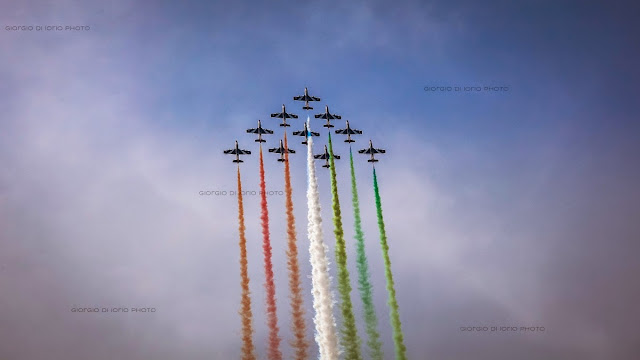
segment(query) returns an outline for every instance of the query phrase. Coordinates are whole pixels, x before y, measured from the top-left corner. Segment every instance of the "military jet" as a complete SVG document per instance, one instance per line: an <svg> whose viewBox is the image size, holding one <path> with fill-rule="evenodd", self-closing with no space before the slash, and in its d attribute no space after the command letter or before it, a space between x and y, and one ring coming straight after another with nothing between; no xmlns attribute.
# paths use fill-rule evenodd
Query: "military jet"
<svg viewBox="0 0 640 360"><path fill-rule="evenodd" d="M321 154L315 155L314 156L315 159L321 159L325 160L325 165L322 165L322 167L329 168L330 166L329 162L330 156L326 145L324 146L325 152ZM333 158L336 159L340 159L340 156L338 155L333 154Z"/></svg>
<svg viewBox="0 0 640 360"><path fill-rule="evenodd" d="M298 136L305 136L305 140L301 143L307 145L307 140L308 136L319 136L320 134L316 132L308 131L307 123L305 121L304 126L304 130L300 131L295 131L294 130L293 135Z"/></svg>
<svg viewBox="0 0 640 360"><path fill-rule="evenodd" d="M371 158L367 161L370 162L378 162L378 160L374 158L374 154L379 153L385 154L386 150L382 149L377 149L372 146L372 142L370 139L370 144L369 148L361 150L359 150L359 153L364 154L371 154Z"/></svg>
<svg viewBox="0 0 640 360"><path fill-rule="evenodd" d="M347 134L347 139L343 142L346 142L351 143L356 141L352 140L350 136L353 134L362 134L362 130L351 129L349 123L349 121L346 121L346 128L344 129L340 129L335 131L336 134Z"/></svg>
<svg viewBox="0 0 640 360"><path fill-rule="evenodd" d="M338 119L342 119L340 115L331 114L329 111L327 104L325 107L325 112L323 113L314 115L316 119L317 118L324 119L328 122L322 126L329 128L334 127L334 126L330 124L330 120Z"/></svg>
<svg viewBox="0 0 640 360"><path fill-rule="evenodd" d="M282 112L280 113L275 113L271 114L271 117L276 118L281 118L283 122L280 126L287 127L291 125L286 123L286 119L290 118L294 118L295 120L299 116L294 114L288 113L286 111L284 103L282 106Z"/></svg>
<svg viewBox="0 0 640 360"><path fill-rule="evenodd" d="M320 101L321 99L317 97L311 96L308 95L308 91L306 87L305 86L304 95L298 96L294 96L293 100L298 101L305 101L305 106L302 108L305 110L311 110L314 108L310 106L309 105L309 101Z"/></svg>
<svg viewBox="0 0 640 360"><path fill-rule="evenodd" d="M271 130L266 129L262 128L260 119L259 121L258 119L258 127L254 129L247 129L246 132L249 133L258 134L258 139L255 140L255 142L266 142L266 140L262 139L262 135L265 134L273 134L273 131Z"/></svg>
<svg viewBox="0 0 640 360"><path fill-rule="evenodd" d="M283 140L280 140L280 146L277 148L273 148L269 149L269 152L277 153L281 155L280 159L276 160L280 162L284 162L286 161L284 157L285 152L291 153L295 153L295 151L291 149L285 149L283 145Z"/></svg>
<svg viewBox="0 0 640 360"><path fill-rule="evenodd" d="M251 151L239 149L238 142L236 139L235 143L235 147L234 149L224 150L224 154L231 154L236 155L236 159L232 161L235 163L240 163L244 162L238 157L241 155L247 155L251 154Z"/></svg>

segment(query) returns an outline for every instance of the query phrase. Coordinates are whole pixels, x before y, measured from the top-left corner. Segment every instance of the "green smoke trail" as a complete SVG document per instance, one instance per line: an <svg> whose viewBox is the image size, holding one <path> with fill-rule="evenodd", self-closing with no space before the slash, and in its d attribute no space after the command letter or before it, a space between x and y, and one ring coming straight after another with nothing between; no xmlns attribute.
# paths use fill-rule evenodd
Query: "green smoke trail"
<svg viewBox="0 0 640 360"><path fill-rule="evenodd" d="M361 360L360 341L358 335L350 297L351 288L347 266L346 244L345 244L338 193L335 166L330 132L329 134L329 151L331 180L332 200L334 231L336 238L336 246L335 251L338 268L338 287L341 299L341 309L343 317L342 342L345 352L345 360Z"/></svg>
<svg viewBox="0 0 640 360"><path fill-rule="evenodd" d="M382 349L382 344L380 340L380 336L377 329L378 323L372 296L372 286L370 282L370 278L364 242L364 234L362 230L358 195L356 181L352 152L350 147L350 160L351 178L352 198L354 217L355 236L357 243L357 261L359 289L362 302L368 338L367 344L369 348L369 354L372 360L383 360L384 356Z"/></svg>
<svg viewBox="0 0 640 360"><path fill-rule="evenodd" d="M380 241L383 252L385 267L385 272L387 283L387 288L389 295L388 303L390 308L390 318L393 331L393 335L395 350L396 360L407 360L406 349L404 343L399 314L399 307L396 299L396 295L394 287L394 282L391 270L391 264L389 256L389 251L382 212L382 208L375 167L373 169L373 175L375 198L377 213L377 217L380 234Z"/></svg>

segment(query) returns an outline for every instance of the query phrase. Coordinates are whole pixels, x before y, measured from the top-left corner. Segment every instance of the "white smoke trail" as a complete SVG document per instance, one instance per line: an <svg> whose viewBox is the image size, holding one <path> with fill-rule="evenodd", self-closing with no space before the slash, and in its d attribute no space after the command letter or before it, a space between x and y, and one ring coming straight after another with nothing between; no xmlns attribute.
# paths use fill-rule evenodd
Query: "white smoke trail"
<svg viewBox="0 0 640 360"><path fill-rule="evenodd" d="M313 305L315 312L314 322L316 330L315 340L320 348L320 360L339 360L339 349L336 324L333 314L333 297L331 291L331 279L329 273L328 248L323 240L321 211L315 165L312 149L313 143L312 136L307 136L308 157L308 188L307 192L308 208L308 235L310 243L310 260L312 267L312 283ZM307 129L311 131L308 117L307 122Z"/></svg>

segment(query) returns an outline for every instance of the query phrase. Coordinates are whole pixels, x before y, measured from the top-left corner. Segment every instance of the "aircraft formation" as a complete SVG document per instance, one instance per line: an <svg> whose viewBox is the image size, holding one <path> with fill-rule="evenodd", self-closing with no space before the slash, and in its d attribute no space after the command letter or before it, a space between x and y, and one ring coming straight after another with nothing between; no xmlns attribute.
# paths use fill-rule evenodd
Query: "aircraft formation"
<svg viewBox="0 0 640 360"><path fill-rule="evenodd" d="M351 283L347 261L347 249L344 234L335 163L342 156L335 154L331 133L345 136L344 142L349 144L348 160L351 172L352 208L354 212L354 238L356 245L359 291L364 312L368 352L372 360L382 360L386 358L383 353L372 294L372 288L365 251L363 231L361 227L352 145L364 131L351 127L351 122L347 120L344 128L334 130L336 121L342 120L342 116L331 112L326 104L323 111L313 115L313 119L319 120L328 133L323 153L313 154L314 137L320 138L320 133L312 131L312 116L308 115L300 130L292 131L291 135L297 138L303 137L301 144L305 145L307 165L307 223L309 246L309 259L312 269L310 278L312 285L315 338L321 360L337 360L341 358L352 360L362 360L361 340L357 332L357 327L351 299ZM299 116L287 111L286 105L282 104L281 111L269 114L283 129L283 137L279 139L276 147L268 148L268 152L279 155L278 162L283 163L285 194L285 215L287 230L287 268L293 339L290 343L294 351L296 360L304 360L315 356L310 354L310 344L307 337L304 303L301 284L303 278L299 266L289 155L297 153L289 145L287 128L292 127ZM259 146L260 218L264 263L268 335L267 360L282 360L277 310L269 216L264 165L263 144L274 131L263 127L262 120L257 120L257 127L246 129L246 133L256 136L254 140ZM222 152L235 156L233 162L238 163L237 174L238 218L242 295L241 309L242 325L242 359L257 360L253 338L251 300L247 267L247 251L240 165L242 156L251 155L252 151L240 148L239 141L235 139L235 146ZM385 154L386 150L375 147L370 139L369 146L357 152L369 156L368 162L372 164L372 177L377 219L389 298L388 302L396 360L407 360L394 286L375 166L376 154ZM324 161L323 168L328 169L330 177L331 207L335 239L335 251L337 271L338 294L334 293L329 272L329 258L325 250L326 246L322 229L322 216L315 164L316 160ZM305 87L303 95L294 96L292 100L303 102L302 109L308 112L314 109L309 103L322 101L319 97L311 96ZM333 304L339 295L340 301L341 328L339 332L334 316Z"/></svg>
<svg viewBox="0 0 640 360"><path fill-rule="evenodd" d="M328 129L335 127L330 121L342 119L341 115L333 114L329 111L328 105L325 105L325 111L314 115L314 118L327 121L322 125ZM280 127L289 127L292 125L287 122L288 119L298 119L298 115L287 112L285 104L282 104L281 112L270 114L271 118L281 119ZM253 141L261 143L266 142L262 135L273 135L274 131L262 127L261 120L258 120L258 127L247 129L246 133L255 134L259 137ZM362 130L352 129L347 119L345 128L336 130L334 133L347 136L344 142L351 143L355 142L351 135L363 135ZM308 88L305 87L303 95L292 97L296 101L304 101L303 109L308 111L313 109L309 102L322 100L318 97L310 96L308 92ZM370 139L368 147L357 152L370 155L368 162L374 163L379 161L373 156L376 154L384 154L386 150L374 148ZM237 155L233 162L241 164L240 155L250 155L251 151L239 148L238 142L236 139L235 147L224 151L225 154ZM267 149L272 153L280 154L279 162L286 162L284 155L287 152L292 154L296 153L293 149L285 148L281 139L278 147ZM304 136L304 140L301 144L307 145L307 139L311 136L321 136L318 132L309 131L305 122L303 130L295 131L291 134L295 136ZM324 153L314 155L315 159L325 160L324 168L329 168L330 155L335 159L340 159L340 155L329 154L326 144Z"/></svg>

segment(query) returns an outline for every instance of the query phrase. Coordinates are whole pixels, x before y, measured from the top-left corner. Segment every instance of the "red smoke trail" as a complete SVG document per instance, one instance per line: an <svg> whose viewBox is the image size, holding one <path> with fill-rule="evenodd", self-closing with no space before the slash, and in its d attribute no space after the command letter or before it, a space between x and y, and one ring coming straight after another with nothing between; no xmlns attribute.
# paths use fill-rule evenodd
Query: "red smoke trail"
<svg viewBox="0 0 640 360"><path fill-rule="evenodd" d="M288 258L289 282L292 317L292 329L295 338L291 343L296 352L295 359L300 360L307 360L308 356L308 348L311 346L306 338L306 325L304 319L305 314L304 309L299 265L298 260L298 250L296 242L296 238L295 219L293 211L292 192L288 151L285 153L285 183L286 205L288 249L287 254ZM284 138L284 148L288 149L287 135L285 131Z"/></svg>
<svg viewBox="0 0 640 360"><path fill-rule="evenodd" d="M282 354L279 348L281 340L278 333L279 332L276 306L274 276L272 261L272 248L270 243L269 228L269 221L266 194L265 176L262 147L260 145L260 182L261 204L261 216L263 239L263 247L266 279L265 286L267 294L267 319L269 330L269 337L268 360L282 360Z"/></svg>
<svg viewBox="0 0 640 360"><path fill-rule="evenodd" d="M250 281L247 268L248 266L246 244L245 227L240 170L238 165L237 178L238 210L239 230L240 238L239 242L241 259L240 258L241 270L241 278L242 296L240 313L242 320L242 337L243 341L242 352L242 360L255 360L254 346L252 336L253 333L251 303L249 284Z"/></svg>

